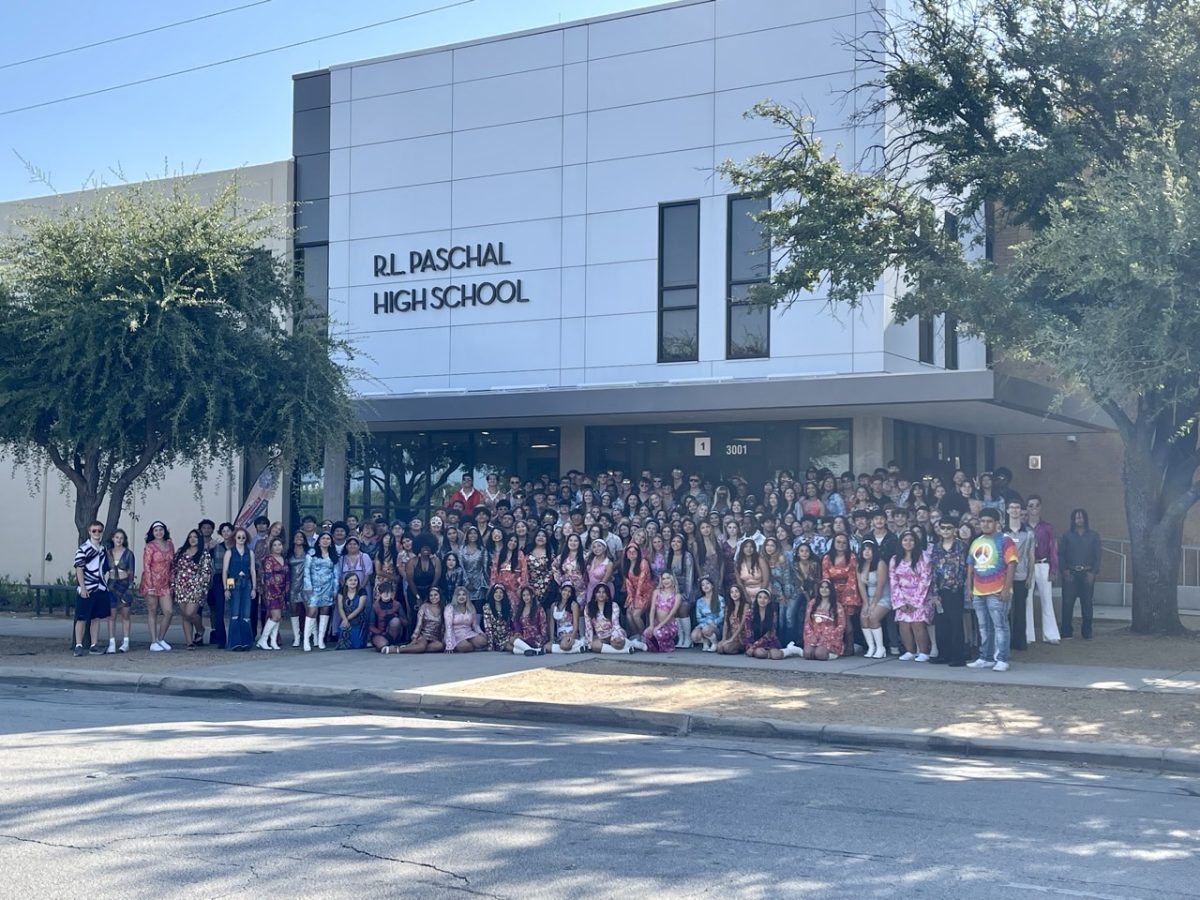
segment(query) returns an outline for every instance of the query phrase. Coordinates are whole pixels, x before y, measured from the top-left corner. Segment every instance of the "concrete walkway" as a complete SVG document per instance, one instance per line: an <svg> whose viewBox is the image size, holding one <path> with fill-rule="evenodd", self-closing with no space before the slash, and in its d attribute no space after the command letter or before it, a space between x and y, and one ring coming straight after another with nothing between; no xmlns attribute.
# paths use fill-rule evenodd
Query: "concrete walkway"
<svg viewBox="0 0 1200 900"><path fill-rule="evenodd" d="M635 733L798 741L840 748L890 748L968 758L999 757L1050 760L1080 766L1120 767L1174 774L1200 775L1200 753L1168 747L1016 737L954 738L926 731L798 722L597 705L587 705L461 695L462 686L535 668L575 665L585 660L624 660L651 667L707 669L711 668L785 670L871 678L902 678L1102 690L1200 694L1200 672L1043 664L1017 664L1007 673L858 658L822 663L793 659L773 662L688 651L665 654L602 655L588 654L552 655L531 658L497 653L393 655L359 651L305 653L290 647L290 633L283 652L226 653L207 646L195 652L149 653L143 624L133 628L134 650L130 655L74 658L67 651L67 619L0 617L0 636L63 638L63 666L41 653L36 664L17 654L0 655L0 682L18 690L35 686L212 697L371 710L394 714L597 727Z"/></svg>
<svg viewBox="0 0 1200 900"><path fill-rule="evenodd" d="M214 663L210 655L221 651L203 648L204 663L185 652L171 651L169 672L225 679L251 679L282 683L305 683L330 687L436 691L438 686L549 666L573 665L585 660L621 660L652 666L788 670L871 678L907 678L931 681L962 682L1066 688L1194 694L1200 698L1200 664L1193 670L1128 668L1020 662L1019 656L1007 673L886 660L849 657L823 663L793 658L780 661L766 661L685 650L669 654L638 653L622 655L571 654L528 658L496 653L399 655L387 657L364 651L302 653L291 647L290 625L285 624L280 643L287 648L281 653L228 653L228 663ZM0 617L0 635L67 639L70 623L61 617ZM141 654L155 657L153 672L166 672L164 654L149 654L145 622L133 623L134 658ZM0 656L0 666L20 662Z"/></svg>

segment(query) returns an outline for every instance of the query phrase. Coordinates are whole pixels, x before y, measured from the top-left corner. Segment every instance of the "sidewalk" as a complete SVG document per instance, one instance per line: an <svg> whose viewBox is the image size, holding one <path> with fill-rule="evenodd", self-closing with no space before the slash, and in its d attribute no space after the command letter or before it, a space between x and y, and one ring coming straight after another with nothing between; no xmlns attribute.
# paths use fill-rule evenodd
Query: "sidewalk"
<svg viewBox="0 0 1200 900"><path fill-rule="evenodd" d="M688 651L670 654L517 656L490 653L383 656L362 651L304 653L291 648L286 624L283 653L225 653L214 648L153 654L147 650L144 625L134 626L134 653L75 659L66 651L66 620L0 617L0 682L207 695L473 718L572 723L637 732L769 737L859 747L898 747L967 755L1001 755L1200 773L1200 641L1169 646L1192 666L1149 668L1024 662L1020 653L1007 674L857 657L823 663L792 659L774 662ZM1100 631L1082 649L1104 659L1105 638ZM1038 647L1028 654L1049 654L1060 648Z"/></svg>

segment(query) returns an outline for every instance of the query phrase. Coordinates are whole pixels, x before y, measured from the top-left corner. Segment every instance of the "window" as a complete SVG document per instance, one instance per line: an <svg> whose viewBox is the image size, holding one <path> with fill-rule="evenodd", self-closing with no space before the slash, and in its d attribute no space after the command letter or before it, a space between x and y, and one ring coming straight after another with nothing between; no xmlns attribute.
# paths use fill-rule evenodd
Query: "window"
<svg viewBox="0 0 1200 900"><path fill-rule="evenodd" d="M954 370L958 369L958 331L957 322L955 318L947 314L944 318L944 368Z"/></svg>
<svg viewBox="0 0 1200 900"><path fill-rule="evenodd" d="M901 420L893 420L893 455L903 470L915 477L921 477L927 474L936 475L948 481L955 468L962 468L969 473L975 472L977 439L973 434L913 423Z"/></svg>
<svg viewBox="0 0 1200 900"><path fill-rule="evenodd" d="M658 362L694 361L698 359L699 243L699 200L659 206L659 333Z"/></svg>
<svg viewBox="0 0 1200 900"><path fill-rule="evenodd" d="M918 321L919 359L921 363L934 364L934 338L935 322L933 316L921 314Z"/></svg>
<svg viewBox="0 0 1200 900"><path fill-rule="evenodd" d="M726 355L728 359L762 358L770 356L770 308L750 303L750 292L754 285L767 281L770 275L770 249L766 246L763 226L754 220L753 216L770 208L770 198L733 197L728 200L727 245L727 342Z"/></svg>
<svg viewBox="0 0 1200 900"><path fill-rule="evenodd" d="M348 451L345 502L346 512L365 519L378 512L390 521L418 516L427 518L430 512L443 506L450 495L461 487L464 473L475 474L477 488L485 487L487 473L501 475L501 484L510 473L526 479L558 474L560 441L557 427L540 429L427 432L373 432L360 447L352 445ZM324 482L321 472L296 475L293 485L293 507L297 524L300 515L311 513L319 519L323 518Z"/></svg>

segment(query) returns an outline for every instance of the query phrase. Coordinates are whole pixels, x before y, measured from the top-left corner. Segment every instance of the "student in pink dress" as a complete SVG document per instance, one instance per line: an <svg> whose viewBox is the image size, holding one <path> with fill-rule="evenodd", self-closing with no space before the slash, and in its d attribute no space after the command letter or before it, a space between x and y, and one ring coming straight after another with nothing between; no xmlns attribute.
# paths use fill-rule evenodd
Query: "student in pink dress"
<svg viewBox="0 0 1200 900"><path fill-rule="evenodd" d="M173 613L171 593L171 578L175 549L166 525L160 521L155 521L151 525L146 536L143 554L142 574L139 590L146 604L148 627L152 651L169 651L171 646L165 639L169 629Z"/></svg>
<svg viewBox="0 0 1200 900"><path fill-rule="evenodd" d="M648 627L643 631L641 642L645 647L634 647L652 652L673 652L678 634L676 619L682 602L674 575L669 571L664 571L660 577L658 587L653 594L649 613L650 619Z"/></svg>
<svg viewBox="0 0 1200 900"><path fill-rule="evenodd" d="M844 647L844 625L840 620L843 610L839 609L836 593L833 583L829 579L824 579L818 584L815 596L808 603L803 654L805 659L826 660L839 658Z"/></svg>
<svg viewBox="0 0 1200 900"><path fill-rule="evenodd" d="M934 612L930 589L932 577L930 554L925 551L924 542L914 531L904 531L899 540L900 548L890 562L889 577L892 606L905 651L900 657L901 661L929 662L931 643L927 625L933 621Z"/></svg>
<svg viewBox="0 0 1200 900"><path fill-rule="evenodd" d="M454 590L451 602L446 608L443 615L445 652L463 653L486 649L488 638L478 626L476 609L470 600L469 592L465 586L461 585Z"/></svg>

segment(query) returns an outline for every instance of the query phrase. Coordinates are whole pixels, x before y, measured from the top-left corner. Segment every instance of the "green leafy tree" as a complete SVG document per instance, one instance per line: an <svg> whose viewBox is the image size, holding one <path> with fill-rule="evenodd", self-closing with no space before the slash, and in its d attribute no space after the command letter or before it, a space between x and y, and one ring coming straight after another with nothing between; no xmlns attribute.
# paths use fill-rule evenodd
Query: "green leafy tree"
<svg viewBox="0 0 1200 900"><path fill-rule="evenodd" d="M303 295L288 258L264 248L284 245L286 210L268 207L241 209L234 180L207 201L190 192L186 180L96 192L53 213L29 219L0 244L0 441L20 465L52 464L68 481L75 498L75 522L82 538L87 524L97 517L114 529L131 490L156 483L171 466L190 465L198 484L213 461L239 453L262 453L303 466L319 465L327 440L341 444L360 429L348 377L351 348L330 334L321 315Z"/></svg>
<svg viewBox="0 0 1200 900"><path fill-rule="evenodd" d="M766 102L755 109L792 133L786 151L723 167L738 190L784 198L761 217L781 265L753 297L763 304L789 304L800 292L821 291L834 304L856 305L886 277L899 278L898 319L947 313L968 333L986 337L1007 362L1035 363L1101 407L1114 422L1124 445L1123 484L1132 551L1133 629L1145 633L1178 633L1177 588L1184 520L1200 496L1197 418L1200 413L1200 36L1200 3L1193 0L958 0L914 0L910 17L886 19L880 30L854 42L859 59L876 77L860 91L856 123L881 129L874 164L849 171L813 136L812 123L790 108ZM982 245L997 238L997 222L1023 235L1006 266L991 262ZM948 211L957 227L943 228Z"/></svg>

